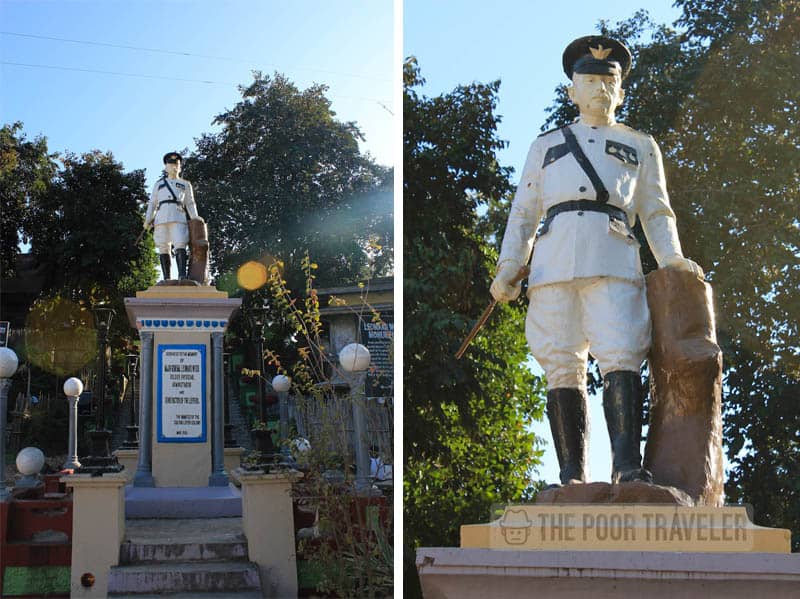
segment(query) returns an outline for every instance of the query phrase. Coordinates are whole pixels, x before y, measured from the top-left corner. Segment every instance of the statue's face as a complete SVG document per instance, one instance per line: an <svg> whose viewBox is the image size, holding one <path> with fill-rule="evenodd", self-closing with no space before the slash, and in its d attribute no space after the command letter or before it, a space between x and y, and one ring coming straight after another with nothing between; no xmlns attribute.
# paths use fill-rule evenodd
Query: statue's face
<svg viewBox="0 0 800 599"><path fill-rule="evenodd" d="M573 74L573 85L568 88L569 97L578 107L581 114L599 117L611 117L624 98L624 92L621 86L621 78L616 75L577 74Z"/></svg>
<svg viewBox="0 0 800 599"><path fill-rule="evenodd" d="M170 178L177 178L181 170L181 162L167 162L165 165L165 169L167 173Z"/></svg>

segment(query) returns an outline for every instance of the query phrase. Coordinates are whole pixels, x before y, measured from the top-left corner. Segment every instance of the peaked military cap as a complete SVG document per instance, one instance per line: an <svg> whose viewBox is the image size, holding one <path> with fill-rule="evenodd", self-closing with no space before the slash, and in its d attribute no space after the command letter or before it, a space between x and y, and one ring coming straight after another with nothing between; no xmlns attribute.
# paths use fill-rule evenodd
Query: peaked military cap
<svg viewBox="0 0 800 599"><path fill-rule="evenodd" d="M163 158L163 163L165 164L173 162L179 162L177 161L183 162L182 156L177 152L170 152L165 154Z"/></svg>
<svg viewBox="0 0 800 599"><path fill-rule="evenodd" d="M585 74L619 75L622 80L630 73L632 57L628 48L620 42L603 36L591 35L576 39L567 46L562 56L562 64L565 73L570 80L574 73Z"/></svg>

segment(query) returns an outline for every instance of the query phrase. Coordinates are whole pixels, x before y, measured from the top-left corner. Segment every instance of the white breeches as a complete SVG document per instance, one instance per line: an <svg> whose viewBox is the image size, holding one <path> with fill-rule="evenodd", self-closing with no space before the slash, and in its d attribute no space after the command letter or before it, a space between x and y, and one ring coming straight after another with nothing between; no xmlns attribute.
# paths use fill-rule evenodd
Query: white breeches
<svg viewBox="0 0 800 599"><path fill-rule="evenodd" d="M597 361L602 374L622 370L638 372L650 346L651 338L651 324L644 283L605 277L574 280L570 282L535 287L529 291L530 302L526 322L526 337L532 353L545 372L549 388L585 388L587 363L589 352Z"/></svg>
<svg viewBox="0 0 800 599"><path fill-rule="evenodd" d="M159 254L170 254L171 248L171 244L177 249L185 249L189 242L189 231L186 222L171 222L167 223L154 225L154 241Z"/></svg>

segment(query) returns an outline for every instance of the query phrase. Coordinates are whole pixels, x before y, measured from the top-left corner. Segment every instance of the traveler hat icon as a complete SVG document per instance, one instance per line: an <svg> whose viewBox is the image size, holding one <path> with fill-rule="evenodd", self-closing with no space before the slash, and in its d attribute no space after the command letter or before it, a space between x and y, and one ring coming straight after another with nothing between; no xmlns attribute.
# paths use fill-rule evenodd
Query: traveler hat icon
<svg viewBox="0 0 800 599"><path fill-rule="evenodd" d="M513 545L522 545L527 541L533 522L528 519L526 512L522 509L517 510L507 509L499 522L503 537L506 543Z"/></svg>

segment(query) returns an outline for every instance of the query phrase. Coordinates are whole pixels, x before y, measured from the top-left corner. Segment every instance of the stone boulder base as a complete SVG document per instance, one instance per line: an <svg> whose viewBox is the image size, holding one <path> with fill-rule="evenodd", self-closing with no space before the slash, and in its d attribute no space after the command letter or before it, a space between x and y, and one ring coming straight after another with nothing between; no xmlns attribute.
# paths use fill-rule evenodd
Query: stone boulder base
<svg viewBox="0 0 800 599"><path fill-rule="evenodd" d="M666 504L690 507L696 505L690 496L686 493L674 487L662 486L644 482L636 481L626 483L614 484L599 482L566 485L544 490L539 493L536 500L536 505L549 504Z"/></svg>

